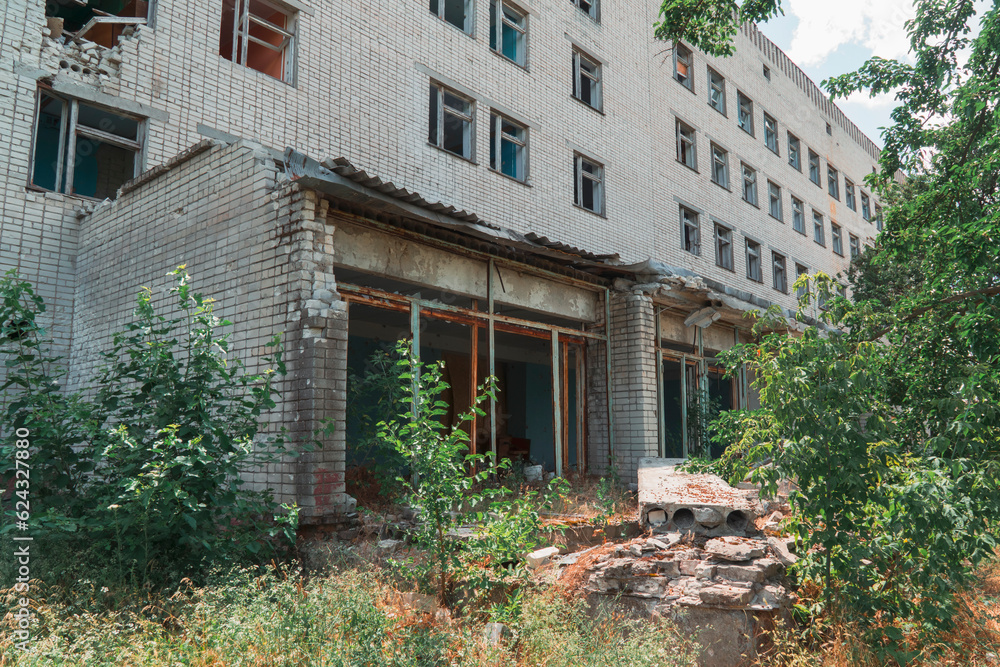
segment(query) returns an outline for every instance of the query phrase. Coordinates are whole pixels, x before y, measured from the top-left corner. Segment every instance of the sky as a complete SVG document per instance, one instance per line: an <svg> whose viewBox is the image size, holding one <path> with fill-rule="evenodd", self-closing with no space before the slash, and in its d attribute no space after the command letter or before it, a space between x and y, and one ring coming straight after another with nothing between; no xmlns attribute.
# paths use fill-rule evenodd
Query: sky
<svg viewBox="0 0 1000 667"><path fill-rule="evenodd" d="M786 14L757 26L818 85L826 78L855 70L873 55L910 62L907 35L903 24L915 16L912 0L839 0L835 2L811 0L783 0L782 5ZM881 128L892 124L889 115L895 104L892 94L871 98L863 94L856 94L845 100L840 98L835 102L861 130L878 145L882 147Z"/></svg>

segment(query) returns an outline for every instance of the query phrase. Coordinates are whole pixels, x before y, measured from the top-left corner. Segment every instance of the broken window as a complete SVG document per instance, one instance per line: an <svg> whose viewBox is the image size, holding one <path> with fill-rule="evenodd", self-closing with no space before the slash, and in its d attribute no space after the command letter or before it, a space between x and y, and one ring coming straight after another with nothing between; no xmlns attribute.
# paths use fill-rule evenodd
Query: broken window
<svg viewBox="0 0 1000 667"><path fill-rule="evenodd" d="M597 110L601 109L601 68L600 63L577 50L573 51L573 96Z"/></svg>
<svg viewBox="0 0 1000 667"><path fill-rule="evenodd" d="M757 196L757 179L756 170L743 163L742 165L743 187L743 197L744 201L756 206L758 201Z"/></svg>
<svg viewBox="0 0 1000 667"><path fill-rule="evenodd" d="M723 187L728 189L729 185L728 180L728 152L714 144L711 145L713 158L712 175L712 181Z"/></svg>
<svg viewBox="0 0 1000 667"><path fill-rule="evenodd" d="M832 248L835 253L842 256L843 255L842 236L842 232L840 226L834 223L831 223L831 234Z"/></svg>
<svg viewBox="0 0 1000 667"><path fill-rule="evenodd" d="M861 192L862 217L867 221L871 221L871 208L869 196L863 192Z"/></svg>
<svg viewBox="0 0 1000 667"><path fill-rule="evenodd" d="M582 12L586 14L596 21L599 21L599 0L570 0L572 4L579 8Z"/></svg>
<svg viewBox="0 0 1000 667"><path fill-rule="evenodd" d="M678 119L676 123L677 147L677 160L691 169L697 170L695 138L695 130Z"/></svg>
<svg viewBox="0 0 1000 667"><path fill-rule="evenodd" d="M738 124L742 129L752 136L754 135L753 118L753 102L739 91L737 92L738 110Z"/></svg>
<svg viewBox="0 0 1000 667"><path fill-rule="evenodd" d="M792 134L788 132L787 137L788 141L789 163L792 167L801 172L800 154L801 148L800 140Z"/></svg>
<svg viewBox="0 0 1000 667"><path fill-rule="evenodd" d="M680 210L682 226L683 242L683 246L686 251L696 255L700 254L700 240L699 217L698 213L684 206L680 206Z"/></svg>
<svg viewBox="0 0 1000 667"><path fill-rule="evenodd" d="M526 181L526 140L527 128L495 112L491 116L491 168L518 181Z"/></svg>
<svg viewBox="0 0 1000 667"><path fill-rule="evenodd" d="M709 96L709 102L711 106L724 115L726 114L725 83L725 78L710 67L708 68Z"/></svg>
<svg viewBox="0 0 1000 667"><path fill-rule="evenodd" d="M856 210L855 186L851 180L845 177L844 184L845 182L845 201L848 207L852 210Z"/></svg>
<svg viewBox="0 0 1000 667"><path fill-rule="evenodd" d="M804 220L804 206L802 201L795 197L791 197L793 216L793 230L805 235Z"/></svg>
<svg viewBox="0 0 1000 667"><path fill-rule="evenodd" d="M430 4L429 8L431 12L443 20L453 25L463 31L470 34L472 33L472 13L470 10L470 0L430 0Z"/></svg>
<svg viewBox="0 0 1000 667"><path fill-rule="evenodd" d="M57 38L64 33L91 41L111 49L116 45L123 34L127 34L137 26L147 24L149 2L141 0L90 0L86 2L78 1L45 2L46 17L56 20L49 23L53 38Z"/></svg>
<svg viewBox="0 0 1000 667"><path fill-rule="evenodd" d="M751 240L747 239L746 244L747 278L757 282L762 282L762 273L760 251L760 244Z"/></svg>
<svg viewBox="0 0 1000 667"><path fill-rule="evenodd" d="M825 235L823 218L822 214L815 210L813 211L814 227L814 241L819 244L825 246Z"/></svg>
<svg viewBox="0 0 1000 667"><path fill-rule="evenodd" d="M287 83L293 83L293 47L296 12L266 0L223 0L219 53L222 57Z"/></svg>
<svg viewBox="0 0 1000 667"><path fill-rule="evenodd" d="M809 177L812 182L818 186L820 185L820 156L810 149L809 152Z"/></svg>
<svg viewBox="0 0 1000 667"><path fill-rule="evenodd" d="M772 252L772 265L773 287L776 290L783 293L787 293L786 262L786 257L776 252Z"/></svg>
<svg viewBox="0 0 1000 667"><path fill-rule="evenodd" d="M676 43L674 51L675 79L689 89L693 91L693 80L691 76L692 53L690 49L680 43Z"/></svg>
<svg viewBox="0 0 1000 667"><path fill-rule="evenodd" d="M526 49L525 45L527 20L526 14L504 0L491 0L490 9L490 23L491 31L490 36L491 48L497 53L517 64L524 67L526 63Z"/></svg>
<svg viewBox="0 0 1000 667"><path fill-rule="evenodd" d="M768 182L769 198L769 214L774 218L780 221L783 219L782 214L781 187L770 181Z"/></svg>
<svg viewBox="0 0 1000 667"><path fill-rule="evenodd" d="M850 256L852 260L858 256L861 252L860 247L860 241L858 237L851 233L849 238L850 250Z"/></svg>
<svg viewBox="0 0 1000 667"><path fill-rule="evenodd" d="M575 201L576 205L598 214L603 214L603 166L581 155L577 154L574 161L575 183Z"/></svg>
<svg viewBox="0 0 1000 667"><path fill-rule="evenodd" d="M719 267L733 271L732 230L726 227L716 223L715 227L716 249L716 263Z"/></svg>
<svg viewBox="0 0 1000 667"><path fill-rule="evenodd" d="M839 200L840 195L839 186L839 172L828 163L828 189L830 196L831 196Z"/></svg>
<svg viewBox="0 0 1000 667"><path fill-rule="evenodd" d="M141 163L143 127L141 120L67 98L63 98L43 90L39 93L35 129L31 185L45 190L99 199L114 197L119 187L139 174Z"/></svg>
<svg viewBox="0 0 1000 667"><path fill-rule="evenodd" d="M433 82L430 86L429 121L429 143L467 159L472 159L473 139L472 135L474 107L473 102L458 93Z"/></svg>
<svg viewBox="0 0 1000 667"><path fill-rule="evenodd" d="M776 154L779 154L778 139L778 134L777 123L775 119L766 113L764 114L765 146Z"/></svg>

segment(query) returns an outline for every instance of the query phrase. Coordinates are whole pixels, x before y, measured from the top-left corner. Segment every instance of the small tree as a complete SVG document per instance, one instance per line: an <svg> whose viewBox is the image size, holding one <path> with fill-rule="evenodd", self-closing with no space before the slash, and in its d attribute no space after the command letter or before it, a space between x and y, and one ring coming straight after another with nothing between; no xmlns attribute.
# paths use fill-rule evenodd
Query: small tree
<svg viewBox="0 0 1000 667"><path fill-rule="evenodd" d="M488 378L469 410L458 417L457 423L449 427L443 422L449 416L449 405L439 397L449 388L443 379L440 364L423 364L414 357L409 341L401 341L397 346L401 384L409 390L409 395L402 400L403 411L399 420L381 423L380 435L407 461L411 475L409 479L399 478L408 503L420 512L423 519L415 535L417 543L429 549L437 566L437 594L442 605L446 602L447 583L452 569L460 565L458 540L448 534L461 524L459 512L467 504L478 506L488 499L501 494L501 490L474 491L475 486L484 482L492 469L486 455L468 453L469 434L461 427L473 423L476 417L486 415L480 406L487 398L495 400L495 377ZM496 468L506 467L506 460Z"/></svg>

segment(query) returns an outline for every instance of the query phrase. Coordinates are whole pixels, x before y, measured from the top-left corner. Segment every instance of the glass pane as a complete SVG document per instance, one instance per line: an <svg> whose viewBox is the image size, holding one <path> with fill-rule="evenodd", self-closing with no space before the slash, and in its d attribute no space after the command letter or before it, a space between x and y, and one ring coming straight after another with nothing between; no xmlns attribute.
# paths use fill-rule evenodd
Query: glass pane
<svg viewBox="0 0 1000 667"><path fill-rule="evenodd" d="M502 27L502 46L503 44L502 54L506 57L515 62L520 63L520 45L522 37L521 33L508 25L504 24Z"/></svg>
<svg viewBox="0 0 1000 667"><path fill-rule="evenodd" d="M442 146L446 150L455 153L464 157L469 157L468 152L467 132L469 124L468 122L451 114L445 113L444 120L444 134Z"/></svg>
<svg viewBox="0 0 1000 667"><path fill-rule="evenodd" d="M435 145L439 145L438 136L438 90L433 84L430 88L429 109L429 133L428 138L429 142Z"/></svg>
<svg viewBox="0 0 1000 667"><path fill-rule="evenodd" d="M76 142L76 157L74 171L73 193L99 199L114 197L119 187L134 177L136 152L132 150L116 146L78 135Z"/></svg>
<svg viewBox="0 0 1000 667"><path fill-rule="evenodd" d="M466 24L466 0L441 0L445 3L444 12L444 19L464 31Z"/></svg>
<svg viewBox="0 0 1000 667"><path fill-rule="evenodd" d="M582 200L581 205L588 210L596 211L596 187L594 182L589 179L585 178L582 181Z"/></svg>
<svg viewBox="0 0 1000 667"><path fill-rule="evenodd" d="M56 180L59 164L59 147L61 142L65 144L64 140L60 135L61 122L64 114L64 104L62 100L46 95L41 95L40 106L37 126L35 131L33 185L50 190L61 192L63 183L57 184Z"/></svg>
<svg viewBox="0 0 1000 667"><path fill-rule="evenodd" d="M523 178L521 171L520 160L520 154L523 147L505 139L501 139L501 158L500 171L506 175L519 180Z"/></svg>
<svg viewBox="0 0 1000 667"><path fill-rule="evenodd" d="M490 4L490 48L496 50L497 48L497 39L499 32L499 23L497 15L497 9L496 5L498 0L492 0Z"/></svg>
<svg viewBox="0 0 1000 667"><path fill-rule="evenodd" d="M135 141L138 141L138 122L139 121L86 105L81 103L79 107L78 120L79 125L96 129L106 133L111 134Z"/></svg>
<svg viewBox="0 0 1000 667"><path fill-rule="evenodd" d="M444 91L444 103L446 107L467 115L471 114L471 103L466 100L447 91Z"/></svg>

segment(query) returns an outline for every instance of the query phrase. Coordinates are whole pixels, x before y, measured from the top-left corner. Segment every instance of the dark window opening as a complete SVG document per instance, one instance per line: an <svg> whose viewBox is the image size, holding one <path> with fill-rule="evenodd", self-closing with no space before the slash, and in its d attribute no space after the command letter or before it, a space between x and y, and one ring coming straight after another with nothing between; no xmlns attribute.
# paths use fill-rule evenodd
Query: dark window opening
<svg viewBox="0 0 1000 667"><path fill-rule="evenodd" d="M130 34L136 26L147 24L149 3L144 0L88 0L88 2L52 1L45 3L45 13L47 18L51 19L48 24L53 38L57 39L64 34L94 42L108 48L114 47L122 36Z"/></svg>

